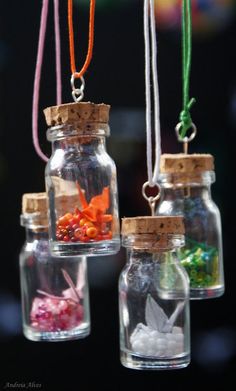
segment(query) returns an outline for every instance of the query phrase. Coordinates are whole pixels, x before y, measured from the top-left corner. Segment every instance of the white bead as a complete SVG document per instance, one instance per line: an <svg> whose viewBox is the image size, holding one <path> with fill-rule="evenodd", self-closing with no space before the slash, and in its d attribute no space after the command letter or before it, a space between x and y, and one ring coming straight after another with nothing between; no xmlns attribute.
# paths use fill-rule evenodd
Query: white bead
<svg viewBox="0 0 236 391"><path fill-rule="evenodd" d="M143 350L144 346L140 341L136 340L132 345L132 350L138 353L141 353Z"/></svg>
<svg viewBox="0 0 236 391"><path fill-rule="evenodd" d="M179 354L183 352L184 350L183 344L181 343L177 343L175 347L175 351L176 353L174 354Z"/></svg>
<svg viewBox="0 0 236 391"><path fill-rule="evenodd" d="M166 348L160 348L159 351L159 357L162 357L166 355Z"/></svg>
<svg viewBox="0 0 236 391"><path fill-rule="evenodd" d="M174 356L179 354L183 352L183 345L184 337L181 327L173 327L172 333L161 333L156 330L154 330L143 324L139 322L131 335L130 340L133 351L139 354L146 356L163 357L170 356Z"/></svg>
<svg viewBox="0 0 236 391"><path fill-rule="evenodd" d="M169 341L168 344L168 352L170 355L174 355L175 353L176 347L176 343L173 341Z"/></svg>
<svg viewBox="0 0 236 391"><path fill-rule="evenodd" d="M175 337L175 341L178 343L182 343L184 339L184 335L182 334L176 334Z"/></svg>
<svg viewBox="0 0 236 391"><path fill-rule="evenodd" d="M161 349L165 349L167 345L167 343L165 339L161 338L160 337L157 341L158 348Z"/></svg>
<svg viewBox="0 0 236 391"><path fill-rule="evenodd" d="M150 332L150 337L157 338L158 338L158 337L160 333L156 330L154 330Z"/></svg>
<svg viewBox="0 0 236 391"><path fill-rule="evenodd" d="M182 334L182 328L180 327L175 327L177 326L173 327L172 334Z"/></svg>
<svg viewBox="0 0 236 391"><path fill-rule="evenodd" d="M156 347L151 346L153 347L149 347L149 349L147 351L147 355L151 356L155 356L156 349L154 348Z"/></svg>

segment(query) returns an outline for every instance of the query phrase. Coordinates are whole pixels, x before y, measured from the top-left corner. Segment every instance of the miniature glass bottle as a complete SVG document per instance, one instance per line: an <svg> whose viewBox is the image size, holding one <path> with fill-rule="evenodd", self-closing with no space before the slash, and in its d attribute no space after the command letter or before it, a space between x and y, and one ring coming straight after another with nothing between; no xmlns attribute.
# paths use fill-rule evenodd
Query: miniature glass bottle
<svg viewBox="0 0 236 391"><path fill-rule="evenodd" d="M21 291L23 322L23 330L25 337L33 341L63 341L76 339L86 337L90 332L90 321L89 298L87 275L87 268L86 257L52 257L49 251L47 211L47 200L46 193L37 193L23 195L23 211L21 217L21 225L26 228L26 241L20 254L20 271Z"/></svg>
<svg viewBox="0 0 236 391"><path fill-rule="evenodd" d="M159 182L162 187L162 198L158 206L157 211L157 215L180 215L184 216L186 245L179 250L179 256L182 264L188 273L190 280L190 299L201 299L212 298L220 296L224 293L224 283L223 262L222 245L221 222L220 213L218 208L211 198L211 184L215 182L214 163L213 156L206 154L194 154L190 155L180 154L165 154L161 156L161 173L159 178Z"/></svg>
<svg viewBox="0 0 236 391"><path fill-rule="evenodd" d="M189 280L186 272L177 258L176 249L184 245L184 229L182 219L178 217L140 217L123 219L122 228L123 246L127 248L127 263L120 276L119 284L120 334L120 345L121 363L126 367L134 369L152 370L165 369L176 369L186 367L190 361L190 331L189 308Z"/></svg>
<svg viewBox="0 0 236 391"><path fill-rule="evenodd" d="M105 138L110 132L108 122L110 105L80 102L51 107L44 110L47 122L50 127L47 133L48 140L52 142L52 155L46 167L46 186L49 202L49 234L51 251L57 256L70 256L85 255L90 256L116 254L120 248L117 183L116 167L114 162L106 151Z"/></svg>

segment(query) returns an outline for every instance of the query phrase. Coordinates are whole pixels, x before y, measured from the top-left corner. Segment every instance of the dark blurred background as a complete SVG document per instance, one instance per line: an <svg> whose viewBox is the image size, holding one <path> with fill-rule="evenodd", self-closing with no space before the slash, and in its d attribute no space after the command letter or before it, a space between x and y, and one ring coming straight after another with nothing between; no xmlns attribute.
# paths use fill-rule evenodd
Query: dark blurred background
<svg viewBox="0 0 236 391"><path fill-rule="evenodd" d="M191 113L198 128L198 135L190 147L190 152L206 152L215 155L216 174L217 180L213 187L213 197L221 210L223 230L226 292L221 299L191 303L192 361L188 368L176 371L141 372L124 369L119 362L118 304L117 283L119 274L125 262L124 249L117 256L90 260L89 264L92 328L91 336L83 340L63 343L33 343L23 338L21 325L18 255L24 240L24 229L19 226L22 193L44 191L44 164L37 156L33 148L31 138L31 119L33 84L41 7L41 1L0 1L0 183L1 211L0 336L0 386L2 390L7 383L40 383L43 390L138 390L164 387L168 389L185 390L190 388L235 390L236 350L236 333L235 298L236 273L234 248L235 218L235 171L236 85L236 16L235 1L192 0L194 25L191 94L198 100ZM97 0L94 57L86 76L86 90L85 99L98 103L102 102L112 104L111 127L112 135L108 143L109 154L117 161L120 203L120 216L133 216L150 213L141 195L141 187L146 178L144 99L144 54L142 23L142 0ZM179 27L179 14L180 0L157 1L158 49L159 53L158 60L161 106L162 148L164 152L178 152L182 148L176 141L174 130L181 107L181 39ZM50 146L45 137L46 127L41 109L56 103L55 86L53 4L51 0L41 87L39 126L41 148L50 156ZM88 1L77 0L74 20L78 68L84 60L87 48ZM66 5L66 0L61 0L62 73L63 77L63 102L71 102Z"/></svg>

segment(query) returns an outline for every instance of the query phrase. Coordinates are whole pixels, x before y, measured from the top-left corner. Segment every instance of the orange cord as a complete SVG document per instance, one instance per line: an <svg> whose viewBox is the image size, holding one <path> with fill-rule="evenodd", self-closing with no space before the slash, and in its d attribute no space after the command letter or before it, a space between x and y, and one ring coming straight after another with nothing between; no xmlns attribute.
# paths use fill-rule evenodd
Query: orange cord
<svg viewBox="0 0 236 391"><path fill-rule="evenodd" d="M83 76L86 71L87 70L92 58L93 49L94 41L94 28L95 10L95 6L96 0L90 0L90 9L89 32L89 38L87 55L83 66L79 72L76 71L75 56L74 45L74 41L73 18L73 0L68 0L68 17L69 39L70 60L71 70L71 71L75 78L79 78Z"/></svg>

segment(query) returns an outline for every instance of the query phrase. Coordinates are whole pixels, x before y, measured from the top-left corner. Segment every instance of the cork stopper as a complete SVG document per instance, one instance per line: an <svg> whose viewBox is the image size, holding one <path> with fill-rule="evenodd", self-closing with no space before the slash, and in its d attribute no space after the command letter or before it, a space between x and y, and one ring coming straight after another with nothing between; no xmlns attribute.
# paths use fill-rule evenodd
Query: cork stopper
<svg viewBox="0 0 236 391"><path fill-rule="evenodd" d="M22 201L22 214L26 214L39 213L46 214L47 212L47 198L46 193L42 192L43 193L29 193L23 194Z"/></svg>
<svg viewBox="0 0 236 391"><path fill-rule="evenodd" d="M214 157L209 154L189 154L165 154L161 155L160 164L160 173L181 174L196 174L201 173L205 171L214 171Z"/></svg>
<svg viewBox="0 0 236 391"><path fill-rule="evenodd" d="M27 193L23 195L22 200L22 207L21 224L22 226L35 227L46 227L48 226L47 209L47 197L46 193L41 192L43 193Z"/></svg>
<svg viewBox="0 0 236 391"><path fill-rule="evenodd" d="M66 124L71 125L80 133L85 134L83 133L94 132L97 127L97 131L99 128L98 124L102 124L107 125L109 121L109 116L110 106L105 104L97 104L90 102L81 102L77 103L76 102L72 103L65 104L49 107L44 109L44 113L46 120L47 125L51 127L54 126ZM108 135L109 133L109 126L105 127L105 134ZM94 125L91 128L91 123Z"/></svg>
<svg viewBox="0 0 236 391"><path fill-rule="evenodd" d="M147 216L143 217L123 218L122 221L122 235L139 234L179 234L183 235L185 231L184 228L183 217L179 216Z"/></svg>
<svg viewBox="0 0 236 391"><path fill-rule="evenodd" d="M156 252L183 246L184 242L184 231L183 217L179 216L157 216L153 217L149 216L145 217L126 218L122 219L122 225L123 245L126 246L144 250L148 252ZM176 236L174 242L171 234L176 235L180 235L177 240ZM130 235L134 235L133 237L128 236Z"/></svg>
<svg viewBox="0 0 236 391"><path fill-rule="evenodd" d="M48 225L48 200L46 192L44 193L27 193L23 195L22 200L22 219L25 215L26 220L31 214L35 225ZM59 189L59 181L58 184L58 194L55 198L55 208L58 213L58 217L62 216L68 212L73 213L76 207L81 208L81 204L79 199L78 192L71 189L67 190L68 194L65 193L62 186ZM66 182L69 183L69 181Z"/></svg>

